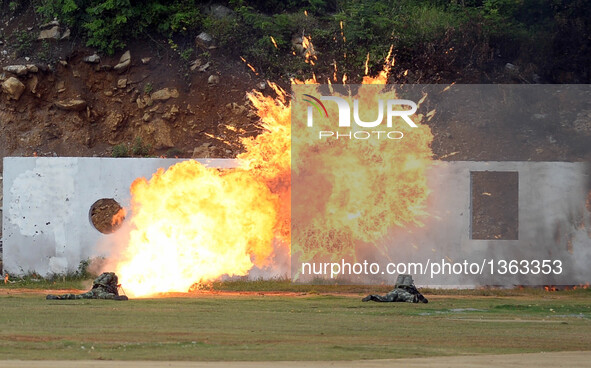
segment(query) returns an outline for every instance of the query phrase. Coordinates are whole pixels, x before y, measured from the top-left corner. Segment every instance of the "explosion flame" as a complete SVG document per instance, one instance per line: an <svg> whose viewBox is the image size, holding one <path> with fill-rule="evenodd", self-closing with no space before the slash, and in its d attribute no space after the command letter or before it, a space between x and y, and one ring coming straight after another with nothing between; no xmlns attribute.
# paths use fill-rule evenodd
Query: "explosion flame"
<svg viewBox="0 0 591 368"><path fill-rule="evenodd" d="M151 179L139 178L131 185L132 201L130 240L117 261L115 270L126 290L135 297L175 291L185 292L195 283L211 281L225 275L246 275L254 267L264 268L272 265L275 254L280 247L286 247L289 254L291 243L291 183L292 167L291 102L287 98L287 93L273 83L269 83L276 93L275 99L253 90L248 96L261 120L264 132L256 137L242 140L246 152L238 156L240 168L227 170L207 168L194 161L186 161L155 173ZM354 240L370 241L384 232L389 226L414 221L422 212L428 191L424 172L431 158L430 144L432 136L428 127L422 124L419 133L397 145L394 152L382 144L370 146L343 142L315 147L315 153L339 163L342 170L333 171L326 180L342 185L328 185L333 193L328 207L315 212L313 203L307 203L313 230L306 235L307 253L310 257L354 253ZM379 160L384 164L378 169L361 170L353 175L345 170L346 165L364 165L364 160ZM389 54L383 71L376 78L364 77L363 84L385 84L391 65ZM335 254L330 237L351 240ZM307 85L312 89L319 88L315 77L311 80L292 82ZM357 190L361 182L372 188L381 188L378 193ZM306 58L312 62L316 56L311 52ZM301 162L296 164L294 173L302 168ZM309 168L323 172L321 167ZM306 50L314 50L310 43ZM369 200L371 205L361 205Z"/></svg>
<svg viewBox="0 0 591 368"><path fill-rule="evenodd" d="M398 141L373 139L361 140L328 138L324 141L318 139L319 131L334 131L334 119L315 119L313 129L295 131L292 137L292 153L298 159L292 161L293 186L292 231L292 253L300 262L321 261L337 262L342 259L356 262L361 243L372 247L391 227L412 224L422 226L421 217L427 215L425 208L429 191L425 172L432 162L432 152L430 146L433 136L428 125L420 124L416 129L404 124L395 128L405 136ZM390 49L381 72L375 77L365 76L355 94L359 105L374 107L382 100L396 93L386 83L392 65ZM339 96L349 101L349 106L353 106L350 89L330 86L330 96ZM318 85L305 84L297 88L299 95L319 95ZM292 111L292 121L305 122L306 109L300 106ZM338 116L337 106L333 103L326 105L328 116ZM349 134L368 133L361 127L352 124ZM435 112L431 111L425 116L419 114L414 117L417 122L430 119ZM367 108L365 119L375 119L374 109Z"/></svg>

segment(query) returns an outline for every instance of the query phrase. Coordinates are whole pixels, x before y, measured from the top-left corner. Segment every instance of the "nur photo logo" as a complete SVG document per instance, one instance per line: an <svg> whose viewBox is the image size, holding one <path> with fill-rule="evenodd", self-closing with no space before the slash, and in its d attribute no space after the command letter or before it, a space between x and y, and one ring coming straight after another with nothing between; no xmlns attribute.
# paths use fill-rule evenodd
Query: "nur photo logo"
<svg viewBox="0 0 591 368"><path fill-rule="evenodd" d="M405 134L400 131L396 130L377 130L372 128L378 128L383 125L384 119L386 128L393 128L395 118L401 119L405 123L411 128L417 128L417 126L411 117L417 110L417 105L413 100L397 99L377 99L377 106L363 106L359 99L353 99L353 109L345 98L334 96L322 96L316 97L309 94L303 94L303 101L308 102L307 111L307 127L311 128L314 127L314 120L315 116L329 119L332 123L334 115L329 113L325 105L322 101L328 101L336 103L338 119L338 127L342 130L320 130L318 133L318 139L326 139L330 138L339 139L352 139L365 140L371 138L401 140ZM372 120L366 120L361 118L362 112L369 112L369 115L376 117ZM354 123L353 128L343 132L342 128L352 128L352 119ZM359 128L368 129L373 130L359 130Z"/></svg>

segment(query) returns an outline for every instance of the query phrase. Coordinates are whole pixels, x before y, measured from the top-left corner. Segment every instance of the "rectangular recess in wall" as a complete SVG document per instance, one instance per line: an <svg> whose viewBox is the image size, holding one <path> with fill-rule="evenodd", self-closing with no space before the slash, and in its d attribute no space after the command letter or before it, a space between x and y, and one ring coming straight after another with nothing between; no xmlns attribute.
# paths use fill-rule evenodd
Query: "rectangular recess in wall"
<svg viewBox="0 0 591 368"><path fill-rule="evenodd" d="M471 239L482 240L518 240L518 185L519 179L518 172L514 171L472 171L470 179L471 181Z"/></svg>

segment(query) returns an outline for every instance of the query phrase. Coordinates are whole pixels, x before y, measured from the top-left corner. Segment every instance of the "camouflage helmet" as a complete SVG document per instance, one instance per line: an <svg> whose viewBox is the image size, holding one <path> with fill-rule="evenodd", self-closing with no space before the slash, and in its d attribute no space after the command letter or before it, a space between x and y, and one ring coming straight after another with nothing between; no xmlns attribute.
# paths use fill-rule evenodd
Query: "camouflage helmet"
<svg viewBox="0 0 591 368"><path fill-rule="evenodd" d="M105 272L100 275L94 280L93 284L97 285L101 285L105 286L110 285L118 285L118 279L117 275L113 272Z"/></svg>
<svg viewBox="0 0 591 368"><path fill-rule="evenodd" d="M410 287L414 286L414 282L412 276L407 274L399 274L397 278L395 286L395 288L404 287Z"/></svg>

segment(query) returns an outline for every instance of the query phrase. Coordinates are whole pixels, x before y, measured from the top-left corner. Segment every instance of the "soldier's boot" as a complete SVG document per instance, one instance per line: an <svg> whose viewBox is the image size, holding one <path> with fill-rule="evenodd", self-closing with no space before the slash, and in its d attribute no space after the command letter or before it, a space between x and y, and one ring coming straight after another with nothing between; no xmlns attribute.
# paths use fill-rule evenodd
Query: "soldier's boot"
<svg viewBox="0 0 591 368"><path fill-rule="evenodd" d="M56 295L50 295L52 294L46 296L46 300L59 300L59 297Z"/></svg>
<svg viewBox="0 0 591 368"><path fill-rule="evenodd" d="M124 295L118 295L114 297L113 300L122 301L127 301L128 299L128 297Z"/></svg>
<svg viewBox="0 0 591 368"><path fill-rule="evenodd" d="M362 299L362 302L367 302L371 300L372 300L372 295L369 295L365 297Z"/></svg>

